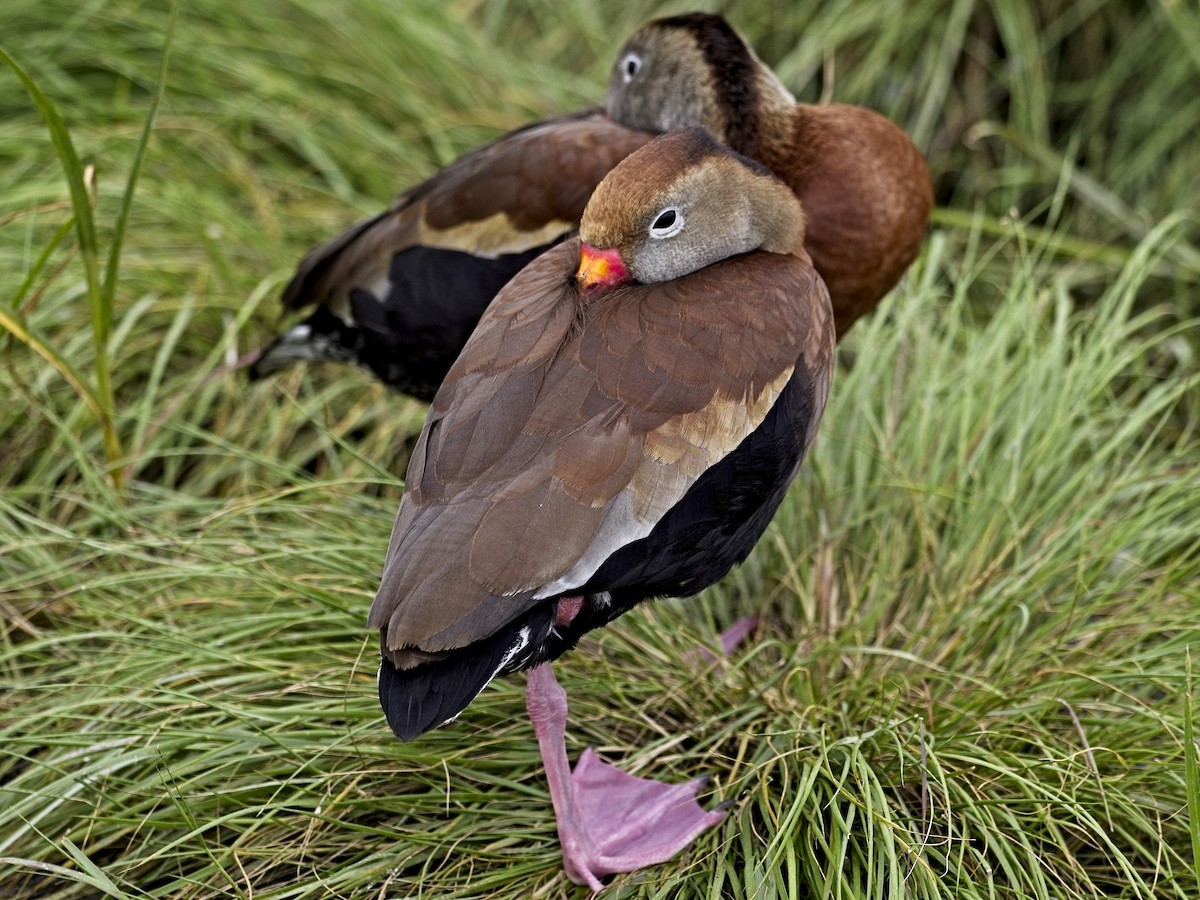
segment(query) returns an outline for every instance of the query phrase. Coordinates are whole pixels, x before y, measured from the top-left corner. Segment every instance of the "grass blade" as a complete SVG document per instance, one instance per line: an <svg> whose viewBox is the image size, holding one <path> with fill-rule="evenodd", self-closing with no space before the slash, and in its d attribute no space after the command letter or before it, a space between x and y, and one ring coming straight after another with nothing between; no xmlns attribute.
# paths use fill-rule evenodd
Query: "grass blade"
<svg viewBox="0 0 1200 900"><path fill-rule="evenodd" d="M1188 821L1192 847L1192 863L1195 870L1200 871L1200 748L1196 743L1192 660L1190 648L1186 660L1186 688L1184 700L1184 733L1185 779L1187 795Z"/></svg>
<svg viewBox="0 0 1200 900"><path fill-rule="evenodd" d="M81 258L84 265L88 299L91 314L94 360L95 389L86 400L99 420L111 476L119 488L122 476L118 463L123 454L115 419L115 405L111 379L108 337L111 329L112 313L111 297L107 298L101 288L98 264L98 244L93 209L82 165L65 122L55 105L5 48L0 47L0 57L16 74L33 100L49 132L65 176L72 202ZM82 380L72 381L77 391Z"/></svg>
<svg viewBox="0 0 1200 900"><path fill-rule="evenodd" d="M74 228L75 220L73 215L67 219L58 229L43 249L22 282L18 287L10 302L10 306L14 311L18 310L22 303L55 251L69 232Z"/></svg>
<svg viewBox="0 0 1200 900"><path fill-rule="evenodd" d="M178 11L178 3L172 3L150 107L148 111L126 183L114 229L101 294L104 310L110 322L112 317L121 252L140 173L145 159L165 89L170 53Z"/></svg>
<svg viewBox="0 0 1200 900"><path fill-rule="evenodd" d="M37 335L14 313L0 308L0 326L52 365L71 386L98 419L103 419L103 410L99 399L78 371L47 341Z"/></svg>

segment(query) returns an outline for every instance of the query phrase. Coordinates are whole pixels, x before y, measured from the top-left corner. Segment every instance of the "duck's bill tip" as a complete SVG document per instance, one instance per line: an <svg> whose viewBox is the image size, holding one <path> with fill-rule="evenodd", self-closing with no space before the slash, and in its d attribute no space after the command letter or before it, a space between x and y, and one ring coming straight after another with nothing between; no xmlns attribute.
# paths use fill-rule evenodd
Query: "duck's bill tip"
<svg viewBox="0 0 1200 900"><path fill-rule="evenodd" d="M575 276L576 283L581 291L588 292L614 286L629 279L629 273L617 249L599 249L583 243L580 249L580 261Z"/></svg>

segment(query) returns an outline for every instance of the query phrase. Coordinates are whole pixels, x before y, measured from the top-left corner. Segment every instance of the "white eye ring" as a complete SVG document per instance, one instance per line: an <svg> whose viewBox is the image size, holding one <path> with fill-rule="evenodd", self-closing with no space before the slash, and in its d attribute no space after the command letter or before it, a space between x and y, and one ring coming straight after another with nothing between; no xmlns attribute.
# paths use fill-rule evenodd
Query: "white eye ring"
<svg viewBox="0 0 1200 900"><path fill-rule="evenodd" d="M652 238L661 239L670 237L678 233L684 225L684 219L682 211L679 207L670 206L660 210L655 216L649 228L649 233Z"/></svg>
<svg viewBox="0 0 1200 900"><path fill-rule="evenodd" d="M636 53L630 52L620 61L619 66L622 76L624 84L630 83L640 70L642 66L642 58Z"/></svg>

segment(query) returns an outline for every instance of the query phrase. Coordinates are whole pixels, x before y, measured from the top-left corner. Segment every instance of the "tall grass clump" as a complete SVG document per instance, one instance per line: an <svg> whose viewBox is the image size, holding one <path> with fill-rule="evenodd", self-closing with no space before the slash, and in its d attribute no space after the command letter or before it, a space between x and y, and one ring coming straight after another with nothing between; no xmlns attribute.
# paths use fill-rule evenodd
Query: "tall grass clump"
<svg viewBox="0 0 1200 900"><path fill-rule="evenodd" d="M310 367L250 386L235 365L279 327L276 294L302 252L464 150L532 118L598 102L615 45L642 19L689 7L639 1L612 11L572 0L412 5L274 0L262 3L12 0L3 5L0 128L0 449L0 897L584 897L563 875L552 813L517 677L489 688L455 725L404 745L391 738L374 701L375 638L362 627L385 551L407 450L424 410L349 369ZM1192 669L1200 631L1200 364L1195 172L1200 165L1200 19L1185 3L928 1L887 8L863 0L820 4L739 3L727 13L803 100L867 103L900 121L928 154L940 201L924 253L899 288L845 340L821 435L786 503L747 564L698 598L649 604L588 639L555 667L571 698L570 755L590 744L632 772L670 779L712 775L709 802L730 801L729 817L673 862L613 880L618 897L1180 898L1200 896L1200 772ZM699 664L693 647L746 613L761 619L753 644L719 667Z"/></svg>
<svg viewBox="0 0 1200 900"><path fill-rule="evenodd" d="M59 245L66 229L60 228L16 290L6 309L0 311L0 325L58 370L93 413L101 432L114 486L120 489L123 479L118 464L122 456L121 439L117 429L114 397L112 388L108 342L111 332L116 284L121 257L121 249L139 173L145 157L165 83L173 17L167 28L162 58L149 111L132 162L112 236L102 279L99 266L99 249L88 183L91 171L83 168L69 131L55 104L7 51L0 47L0 60L7 64L29 93L48 130L68 186L78 248L84 271L90 312L93 349L94 384L88 384L72 364L43 339L29 329L18 312L32 285L37 281L48 258Z"/></svg>

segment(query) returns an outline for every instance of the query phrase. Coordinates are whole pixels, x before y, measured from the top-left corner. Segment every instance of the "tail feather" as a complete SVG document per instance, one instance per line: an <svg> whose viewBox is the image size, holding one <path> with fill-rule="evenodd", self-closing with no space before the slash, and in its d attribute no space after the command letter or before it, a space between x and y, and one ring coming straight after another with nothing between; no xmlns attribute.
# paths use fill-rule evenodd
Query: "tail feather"
<svg viewBox="0 0 1200 900"><path fill-rule="evenodd" d="M422 663L411 668L400 668L395 665L384 647L378 679L379 699L391 729L401 740L410 740L457 717L495 677L522 670L541 661L553 614L553 604L543 604L529 613L508 624L493 636L451 653L442 659Z"/></svg>
<svg viewBox="0 0 1200 900"><path fill-rule="evenodd" d="M248 375L251 380L258 380L296 363L312 361L330 361L346 363L357 363L363 341L360 330L337 317L325 307L320 307L307 319L291 328L262 350L258 360L250 367Z"/></svg>

